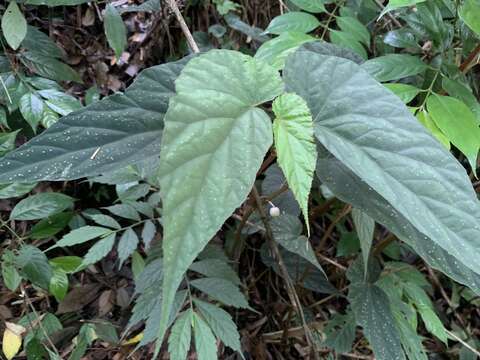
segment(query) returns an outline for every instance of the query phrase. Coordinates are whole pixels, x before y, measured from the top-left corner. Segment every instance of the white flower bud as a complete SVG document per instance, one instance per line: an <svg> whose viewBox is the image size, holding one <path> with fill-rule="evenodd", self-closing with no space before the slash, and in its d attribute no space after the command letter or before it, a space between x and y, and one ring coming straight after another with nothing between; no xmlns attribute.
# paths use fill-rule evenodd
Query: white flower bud
<svg viewBox="0 0 480 360"><path fill-rule="evenodd" d="M269 209L269 213L271 217L276 217L280 216L280 209L278 207L274 206L273 206Z"/></svg>

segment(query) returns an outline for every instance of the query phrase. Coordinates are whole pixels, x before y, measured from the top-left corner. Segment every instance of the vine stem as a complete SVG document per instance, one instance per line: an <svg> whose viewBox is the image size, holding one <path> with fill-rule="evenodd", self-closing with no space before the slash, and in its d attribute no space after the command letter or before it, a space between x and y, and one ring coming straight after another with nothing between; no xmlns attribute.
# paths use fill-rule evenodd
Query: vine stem
<svg viewBox="0 0 480 360"><path fill-rule="evenodd" d="M306 341L315 359L319 359L316 351L315 351L313 339L311 332L306 322L302 307L294 286L273 236L273 232L266 213L263 207L263 202L255 186L252 189L251 193L254 199L261 218L264 225L267 242L274 257L278 261L279 268L286 285L286 288L289 299L295 311L299 314L305 334Z"/></svg>
<svg viewBox="0 0 480 360"><path fill-rule="evenodd" d="M176 0L167 0L167 3L174 13L181 28L186 38L188 44L191 49L194 53L199 53L200 51L198 46L194 39L192 34L189 29L176 3Z"/></svg>
<svg viewBox="0 0 480 360"><path fill-rule="evenodd" d="M471 65L480 55L480 44L478 44L475 49L471 52L465 61L461 64L459 68L461 72L465 74L469 69Z"/></svg>

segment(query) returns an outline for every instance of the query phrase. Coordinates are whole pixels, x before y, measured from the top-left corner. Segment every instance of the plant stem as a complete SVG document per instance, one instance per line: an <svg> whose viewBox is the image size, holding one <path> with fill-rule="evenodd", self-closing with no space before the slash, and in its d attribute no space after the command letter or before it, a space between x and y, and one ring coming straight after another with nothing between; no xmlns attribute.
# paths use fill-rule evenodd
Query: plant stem
<svg viewBox="0 0 480 360"><path fill-rule="evenodd" d="M310 330L306 322L302 307L294 286L284 262L273 236L273 232L268 220L267 214L264 209L262 200L255 186L252 189L251 193L254 198L258 210L265 228L265 231L267 242L274 257L278 261L279 268L286 285L286 288L289 299L295 311L299 314L305 334L306 341L315 359L319 359L316 351L315 351L313 338Z"/></svg>
<svg viewBox="0 0 480 360"><path fill-rule="evenodd" d="M186 38L188 44L191 49L194 53L198 53L200 52L199 48L194 39L177 5L175 0L167 0L168 3L170 8L171 8L174 13L181 28Z"/></svg>

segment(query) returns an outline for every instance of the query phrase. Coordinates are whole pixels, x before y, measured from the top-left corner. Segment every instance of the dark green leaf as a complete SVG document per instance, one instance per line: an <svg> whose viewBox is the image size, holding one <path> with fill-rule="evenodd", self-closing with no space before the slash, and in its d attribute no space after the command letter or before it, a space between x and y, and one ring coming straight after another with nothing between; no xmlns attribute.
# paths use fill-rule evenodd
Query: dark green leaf
<svg viewBox="0 0 480 360"><path fill-rule="evenodd" d="M332 191L361 209L387 227L393 226L392 230L410 245L432 265L471 285L477 283L471 272L477 271L478 249L475 244L480 231L479 220L479 203L464 170L452 155L428 134L399 100L350 61L334 57L326 57L303 50L296 53L287 63L284 74L288 90L298 92L308 103L314 119L316 137L330 153L329 157L321 147L320 166L328 169L317 168L317 173ZM361 182L371 200L364 199L361 191L348 181ZM379 205L386 202L394 212L379 213ZM356 175L338 177L338 171L345 173L347 168ZM458 268L470 268L470 274L462 273ZM335 167L335 180L331 179L332 171L329 167ZM346 186L351 186L357 195L352 194ZM375 191L383 201L378 202ZM346 167L341 167L337 159Z"/></svg>
<svg viewBox="0 0 480 360"><path fill-rule="evenodd" d="M15 206L10 215L10 219L15 220L33 220L45 218L58 213L73 206L73 198L70 197L61 193L55 193L52 192L48 193L41 193L29 196L21 201Z"/></svg>
<svg viewBox="0 0 480 360"><path fill-rule="evenodd" d="M39 54L47 57L62 58L63 56L63 50L57 46L55 42L47 35L35 27L33 26L27 26L27 34L22 42L22 46L26 49L34 53L39 53Z"/></svg>
<svg viewBox="0 0 480 360"><path fill-rule="evenodd" d="M72 231L64 236L53 246L48 249L49 250L58 247L66 247L75 245L83 243L93 239L107 234L113 231L107 228L92 226L83 226Z"/></svg>
<svg viewBox="0 0 480 360"><path fill-rule="evenodd" d="M53 273L52 269L45 254L36 247L29 245L24 245L20 250L18 255L15 260L16 265L18 266L22 275L23 276L34 284L43 288L44 289L48 289Z"/></svg>
<svg viewBox="0 0 480 360"><path fill-rule="evenodd" d="M229 281L224 279L218 278L201 278L190 281L190 285L205 293L212 298L221 302L226 305L231 306L238 308L249 308L248 302L245 297L240 291L236 285Z"/></svg>
<svg viewBox="0 0 480 360"><path fill-rule="evenodd" d="M190 349L191 337L191 330L193 322L193 313L191 309L189 309L179 315L172 327L170 335L168 341L168 351L170 356L172 360L185 360Z"/></svg>
<svg viewBox="0 0 480 360"><path fill-rule="evenodd" d="M120 264L119 267L121 267L124 261L136 250L139 240L137 235L132 228L128 228L122 235L119 241L118 248L118 255Z"/></svg>
<svg viewBox="0 0 480 360"><path fill-rule="evenodd" d="M211 304L194 298L194 303L198 310L214 333L225 345L238 352L241 352L240 335L237 329L237 327L228 313L217 306Z"/></svg>
<svg viewBox="0 0 480 360"><path fill-rule="evenodd" d="M3 282L8 289L14 292L19 286L22 279L15 266L15 256L11 250L5 250L2 255L2 261L1 265Z"/></svg>
<svg viewBox="0 0 480 360"><path fill-rule="evenodd" d="M193 323L195 343L195 347L197 355L197 360L211 360L217 358L217 347L216 340L211 330L206 322L195 312L193 315Z"/></svg>
<svg viewBox="0 0 480 360"><path fill-rule="evenodd" d="M282 15L275 17L270 23L264 33L279 34L286 32L292 32L307 33L313 30L321 24L316 17L310 14L302 12L289 12Z"/></svg>
<svg viewBox="0 0 480 360"><path fill-rule="evenodd" d="M126 28L124 23L120 14L115 7L111 4L107 4L104 15L104 19L105 33L110 47L114 50L117 61L119 60L127 44L127 39Z"/></svg>
<svg viewBox="0 0 480 360"><path fill-rule="evenodd" d="M410 76L416 75L426 70L427 66L419 57L405 54L389 54L366 61L362 66L362 68L379 81L385 82L388 81L401 79Z"/></svg>
<svg viewBox="0 0 480 360"><path fill-rule="evenodd" d="M43 77L58 81L72 81L76 82L81 83L82 81L78 73L74 70L68 65L54 58L44 56L34 52L24 52L20 58L21 61L34 72Z"/></svg>
<svg viewBox="0 0 480 360"><path fill-rule="evenodd" d="M0 182L73 179L100 174L117 169L127 164L136 162L151 156L158 156L163 126L163 117L167 109L169 99L174 90L174 81L186 61L183 61L156 66L142 72L134 83L126 90L125 94L115 94L67 116L39 136L0 160Z"/></svg>
<svg viewBox="0 0 480 360"><path fill-rule="evenodd" d="M89 250L85 256L82 263L82 267L85 266L96 263L106 256L111 251L113 247L115 242L116 235L117 234L113 233L101 239L94 244Z"/></svg>
<svg viewBox="0 0 480 360"><path fill-rule="evenodd" d="M325 12L325 8L324 3L328 2L327 1L321 0L291 0L292 3L297 6L301 9L312 13L318 13Z"/></svg>
<svg viewBox="0 0 480 360"><path fill-rule="evenodd" d="M55 235L66 227L72 218L73 214L72 212L66 212L53 215L42 220L33 226L30 233L30 237L33 239L42 239L51 237Z"/></svg>
<svg viewBox="0 0 480 360"><path fill-rule="evenodd" d="M376 359L381 360L403 360L405 357L400 341L400 336L395 326L395 321L390 308L389 300L385 293L377 286L367 283L351 284L348 296L358 325L362 326L365 336L369 341L373 348Z"/></svg>

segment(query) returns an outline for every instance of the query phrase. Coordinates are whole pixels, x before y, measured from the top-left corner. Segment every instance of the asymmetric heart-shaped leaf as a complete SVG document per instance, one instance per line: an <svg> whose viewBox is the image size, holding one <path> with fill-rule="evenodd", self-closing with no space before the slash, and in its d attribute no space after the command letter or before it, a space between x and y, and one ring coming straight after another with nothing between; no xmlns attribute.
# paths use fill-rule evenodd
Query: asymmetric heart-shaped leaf
<svg viewBox="0 0 480 360"><path fill-rule="evenodd" d="M68 180L95 175L117 169L122 166L159 154L163 125L163 118L168 106L168 102L174 91L174 81L188 59L184 59L180 61L152 67L142 72L134 83L122 94L115 94L64 117L43 133L12 152L0 160L0 184L14 181L27 182L42 180Z"/></svg>
<svg viewBox="0 0 480 360"><path fill-rule="evenodd" d="M480 206L465 171L452 155L442 146L419 124L400 100L371 77L357 65L345 59L320 55L301 48L287 60L284 72L287 90L295 92L306 100L312 113L316 139L329 151L331 157L339 160L369 187L370 196L375 193L394 210L389 221L383 216L379 223L394 223L393 232L398 233L435 267L469 285L476 282L472 278L472 273L479 272L478 261L480 254ZM335 192L348 192L344 187L348 185L343 180L338 184L327 185ZM462 267L472 270L461 276L457 270ZM403 221L401 230L396 226L401 216ZM377 220L379 215L365 212Z"/></svg>
<svg viewBox="0 0 480 360"><path fill-rule="evenodd" d="M165 130L162 145L159 174L163 201L163 214L164 236L163 243L165 276L163 286L162 322L160 328L159 341L163 339L172 302L183 275L195 258L235 209L244 201L252 187L258 170L267 151L272 144L272 128L269 116L256 106L273 99L283 91L283 84L277 71L265 64L238 52L223 50L213 50L190 61L175 83L177 95L172 99L165 120Z"/></svg>

